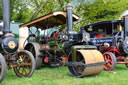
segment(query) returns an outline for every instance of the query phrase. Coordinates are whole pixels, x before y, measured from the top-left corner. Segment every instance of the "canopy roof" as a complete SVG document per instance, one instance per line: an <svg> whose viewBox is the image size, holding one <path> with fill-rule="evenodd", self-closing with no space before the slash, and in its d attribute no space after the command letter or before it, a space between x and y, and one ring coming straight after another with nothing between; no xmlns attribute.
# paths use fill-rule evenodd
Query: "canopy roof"
<svg viewBox="0 0 128 85"><path fill-rule="evenodd" d="M121 24L123 27L123 20L113 20L109 21L103 21L92 24L82 27L86 30L88 28L97 29L101 28L99 29L105 29L105 28L109 30L112 29L117 28L117 25Z"/></svg>
<svg viewBox="0 0 128 85"><path fill-rule="evenodd" d="M120 30L121 31L124 24L123 25L123 20L111 20L109 21L103 21L95 23L82 27L84 29L88 32L101 32L107 34L112 34L112 33Z"/></svg>
<svg viewBox="0 0 128 85"><path fill-rule="evenodd" d="M59 12L53 12L40 17L29 22L24 24L20 25L20 29L22 27L29 27L34 26L34 27L43 29L43 30L48 28L60 25L66 24L66 12L62 11L57 11ZM76 15L72 14L73 17L73 21L75 21L79 20L79 17Z"/></svg>

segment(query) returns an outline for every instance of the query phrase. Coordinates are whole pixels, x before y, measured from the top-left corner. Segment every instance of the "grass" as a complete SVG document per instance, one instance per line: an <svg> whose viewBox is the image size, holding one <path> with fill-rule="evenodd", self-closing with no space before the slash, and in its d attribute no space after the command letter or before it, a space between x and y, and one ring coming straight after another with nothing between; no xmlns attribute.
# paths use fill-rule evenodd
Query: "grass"
<svg viewBox="0 0 128 85"><path fill-rule="evenodd" d="M68 67L53 68L47 67L43 67L39 70L36 70L32 77L30 78L18 78L15 74L13 70L7 70L5 79L4 79L2 83L0 83L0 85L127 85L128 83L128 68L127 68L123 65L117 65L116 69L113 71L116 73L104 71L99 74L100 75L86 77L82 78L78 78L72 77L72 76L69 72L67 68Z"/></svg>

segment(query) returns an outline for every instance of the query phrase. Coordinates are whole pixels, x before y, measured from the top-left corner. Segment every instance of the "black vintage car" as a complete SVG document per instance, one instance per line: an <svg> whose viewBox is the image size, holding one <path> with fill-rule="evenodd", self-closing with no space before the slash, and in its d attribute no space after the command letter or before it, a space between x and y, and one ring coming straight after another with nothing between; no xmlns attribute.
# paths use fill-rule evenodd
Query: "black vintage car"
<svg viewBox="0 0 128 85"><path fill-rule="evenodd" d="M124 31L121 30L123 30L123 26L124 26L123 20L112 20L108 21L103 21L95 23L82 27L84 30L90 34L90 40L89 44L92 45L96 45L100 51L101 47L102 45L103 47L104 43L109 43L110 46L113 46L114 44L114 37L116 36L119 38L116 40L120 41L123 37L124 35Z"/></svg>

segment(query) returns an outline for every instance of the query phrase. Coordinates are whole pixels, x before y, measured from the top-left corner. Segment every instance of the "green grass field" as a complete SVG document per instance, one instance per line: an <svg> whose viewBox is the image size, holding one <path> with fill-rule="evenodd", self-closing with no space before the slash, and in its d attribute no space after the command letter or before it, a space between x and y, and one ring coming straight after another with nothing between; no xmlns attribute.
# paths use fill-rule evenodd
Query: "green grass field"
<svg viewBox="0 0 128 85"><path fill-rule="evenodd" d="M43 67L39 70L36 70L32 77L30 78L18 78L15 74L13 70L8 70L6 74L6 76L2 83L0 85L128 85L128 69L123 65L117 65L117 66L114 72L110 72L104 71L99 74L100 75L86 77L84 78L78 78L72 77L72 76L69 72L67 68L68 67L53 68L47 67Z"/></svg>

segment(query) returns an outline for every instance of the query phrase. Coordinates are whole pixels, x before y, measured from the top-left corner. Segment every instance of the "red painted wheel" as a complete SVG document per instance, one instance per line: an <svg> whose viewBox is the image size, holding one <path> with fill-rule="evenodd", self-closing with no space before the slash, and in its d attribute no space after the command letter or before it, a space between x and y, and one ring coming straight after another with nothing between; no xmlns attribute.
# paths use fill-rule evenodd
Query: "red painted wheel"
<svg viewBox="0 0 128 85"><path fill-rule="evenodd" d="M104 66L104 69L108 71L111 71L115 69L116 65L116 56L111 52L106 52L102 55L104 56L104 60L107 62Z"/></svg>

